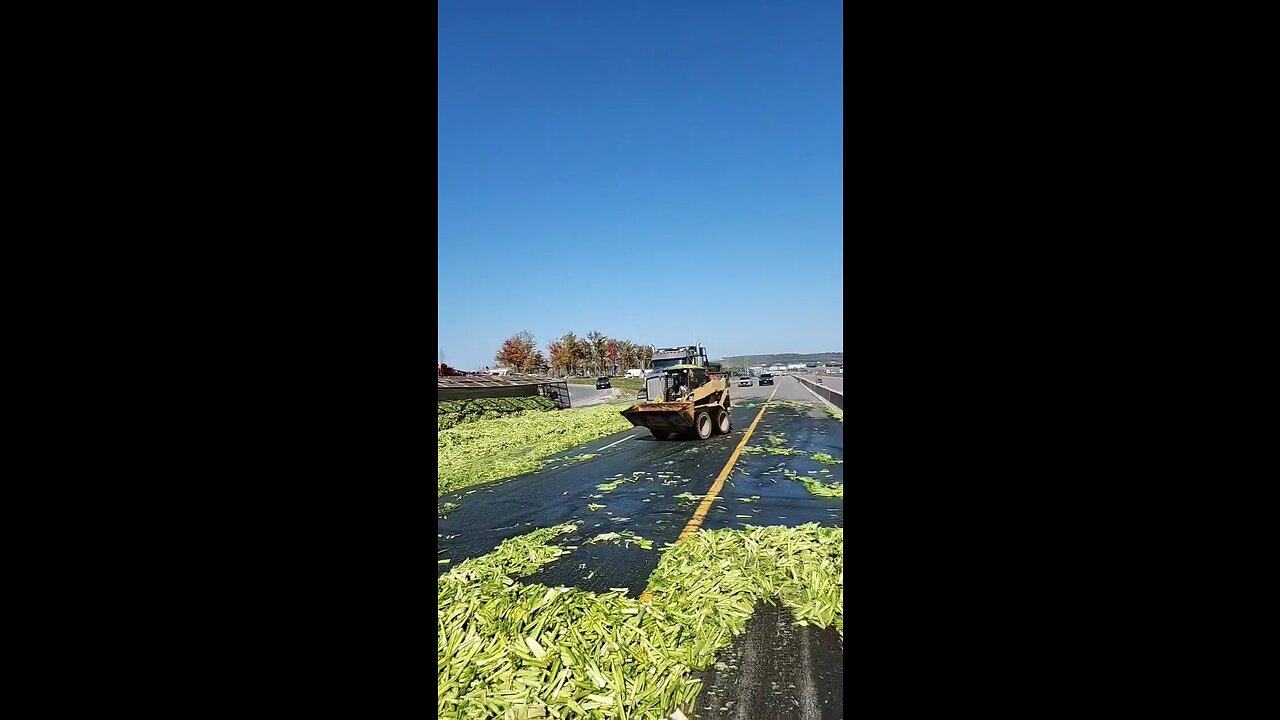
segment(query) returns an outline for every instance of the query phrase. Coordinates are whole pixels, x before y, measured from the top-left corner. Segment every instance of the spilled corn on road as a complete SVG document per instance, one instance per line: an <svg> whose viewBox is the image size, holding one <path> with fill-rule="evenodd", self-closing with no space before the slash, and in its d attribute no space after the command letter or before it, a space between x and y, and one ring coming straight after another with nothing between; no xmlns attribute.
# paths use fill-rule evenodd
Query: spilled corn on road
<svg viewBox="0 0 1280 720"><path fill-rule="evenodd" d="M733 432L704 441L656 441L646 429L634 428L557 455L538 472L441 496L438 502L456 504L438 522L438 576L494 552L499 544L554 525L572 528L550 541L562 553L509 581L525 586L564 587L607 596L625 587L625 597L664 607L669 600L653 578L660 561L703 507L691 530L710 532L765 526L843 528L843 496L833 496L831 487L844 481L843 426L792 377L778 377L776 386L733 388ZM796 600L791 589L781 603L759 598L735 636L722 637L712 665L687 670L686 676L702 681L695 701L678 707L689 718L840 718L843 713L843 640L833 625L823 597ZM527 693L541 681L532 672L492 690L498 705L458 701L468 688L444 687L445 665L457 661L458 652L441 637L441 717L482 716L508 707L517 689ZM540 707L521 699L512 716L582 716L579 711L614 717L623 691L612 699L599 690L587 701ZM780 580L802 589L827 583L825 576L802 577L803 568ZM609 687L634 687L644 697L643 679L603 677ZM839 573L838 586L842 587L842 532L838 567L824 560L824 574ZM796 614L807 612L817 619L797 626ZM735 547L736 536L727 536L723 548ZM714 572L736 572L730 562ZM714 499L707 501L707 492L718 484ZM687 631L695 640L700 624Z"/></svg>

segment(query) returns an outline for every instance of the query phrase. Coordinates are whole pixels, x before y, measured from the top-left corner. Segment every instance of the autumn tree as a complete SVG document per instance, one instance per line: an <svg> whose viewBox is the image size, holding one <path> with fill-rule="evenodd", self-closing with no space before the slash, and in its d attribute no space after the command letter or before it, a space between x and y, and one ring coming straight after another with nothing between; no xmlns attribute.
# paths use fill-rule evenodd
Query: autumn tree
<svg viewBox="0 0 1280 720"><path fill-rule="evenodd" d="M495 355L495 362L517 371L530 372L537 367L536 363L540 363L540 354L537 350L534 336L527 331L521 331L514 336L506 340Z"/></svg>
<svg viewBox="0 0 1280 720"><path fill-rule="evenodd" d="M648 345L641 345L629 340L618 341L619 350L623 364L630 368L647 369L651 356L650 349Z"/></svg>
<svg viewBox="0 0 1280 720"><path fill-rule="evenodd" d="M611 352L616 353L617 357L616 361L619 365L619 370L624 370L633 366L628 364L627 347L628 340L611 340L612 346Z"/></svg>
<svg viewBox="0 0 1280 720"><path fill-rule="evenodd" d="M652 346L641 345L629 340L612 339L597 331L592 331L582 338L571 331L548 343L544 362L557 374L604 374L608 372L618 372L625 368L647 369L650 364Z"/></svg>
<svg viewBox="0 0 1280 720"><path fill-rule="evenodd" d="M525 363L522 367L524 373L534 373L541 372L547 364L546 360L542 352L534 346L529 355Z"/></svg>
<svg viewBox="0 0 1280 720"><path fill-rule="evenodd" d="M553 374L560 375L568 375L573 365L573 352L569 349L570 345L558 339L551 341L548 345L548 358Z"/></svg>
<svg viewBox="0 0 1280 720"><path fill-rule="evenodd" d="M643 367L636 361L637 347L635 343L629 340L617 340L616 345L617 351L619 355L619 362L627 369Z"/></svg>
<svg viewBox="0 0 1280 720"><path fill-rule="evenodd" d="M618 340L610 339L606 341L605 354L606 358L610 366L611 373L617 374L621 355L619 349Z"/></svg>
<svg viewBox="0 0 1280 720"><path fill-rule="evenodd" d="M552 364L560 364L566 375L576 373L578 362L578 348L579 338L572 332L567 332L557 340L559 345Z"/></svg>
<svg viewBox="0 0 1280 720"><path fill-rule="evenodd" d="M592 356L592 347L590 342L585 338L578 338L577 343L576 357L581 374L586 375L588 372L588 363L590 363Z"/></svg>

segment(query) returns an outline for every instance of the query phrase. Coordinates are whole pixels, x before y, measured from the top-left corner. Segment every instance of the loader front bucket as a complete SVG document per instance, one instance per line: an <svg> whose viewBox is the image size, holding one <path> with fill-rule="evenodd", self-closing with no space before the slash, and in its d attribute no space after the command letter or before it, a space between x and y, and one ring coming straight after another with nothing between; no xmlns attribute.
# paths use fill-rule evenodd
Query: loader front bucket
<svg viewBox="0 0 1280 720"><path fill-rule="evenodd" d="M634 405L620 413L635 426L649 428L656 438L662 439L669 433L687 434L694 432L694 404L690 402L668 402L666 403L643 403Z"/></svg>

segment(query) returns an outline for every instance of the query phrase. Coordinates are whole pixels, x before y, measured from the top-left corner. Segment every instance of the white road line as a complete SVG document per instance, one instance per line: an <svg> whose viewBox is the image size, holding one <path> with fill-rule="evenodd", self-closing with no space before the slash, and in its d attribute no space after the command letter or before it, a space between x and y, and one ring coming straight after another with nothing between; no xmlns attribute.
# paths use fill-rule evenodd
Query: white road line
<svg viewBox="0 0 1280 720"><path fill-rule="evenodd" d="M615 442L598 449L592 452L600 452L604 450L619 444L627 440L632 439L640 435L633 435L619 440Z"/></svg>

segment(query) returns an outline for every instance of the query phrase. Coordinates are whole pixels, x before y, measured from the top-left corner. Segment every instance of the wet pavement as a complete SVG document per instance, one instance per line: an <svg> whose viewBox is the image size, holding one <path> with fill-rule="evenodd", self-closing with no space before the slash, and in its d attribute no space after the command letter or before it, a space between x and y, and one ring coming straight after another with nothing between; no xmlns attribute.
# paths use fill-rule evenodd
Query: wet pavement
<svg viewBox="0 0 1280 720"><path fill-rule="evenodd" d="M438 503L453 502L460 506L438 522L438 559L449 558L449 565L438 565L438 575L468 558L484 555L505 539L564 522L581 521L579 529L557 540L557 544L577 547L521 582L574 587L595 592L626 586L638 597L659 560L662 544L675 541L775 387L774 399L796 401L806 405L771 404L746 445L800 450L790 455L742 453L702 525L705 530L762 525L796 525L812 522L843 528L843 499L812 496L802 485L783 474L788 471L820 479L825 484L843 482L844 464L824 464L809 457L823 452L843 461L843 424L831 418L794 378L780 377L774 387L732 387L733 431L704 441L654 439L647 429L633 428L558 455L542 471L438 497ZM842 649L835 629L823 631L827 636L776 630L787 611L762 605L735 647L744 653L758 641L770 647L754 656L805 667L798 671L816 685L815 694L772 694L777 673L764 669L763 694L752 679L731 680L736 670L711 671L725 701L738 697L733 707L754 708L746 714L717 710L710 716L703 711L705 692L698 700L698 717L840 717L843 692L830 686L842 682ZM628 531L653 542L653 548L587 542L601 533ZM766 711L767 703L780 697L786 706ZM614 488L599 489L605 483L618 483Z"/></svg>
<svg viewBox="0 0 1280 720"><path fill-rule="evenodd" d="M838 720L843 714L843 643L835 628L798 627L789 610L774 604L758 604L741 636L736 637L731 645L719 653L714 666L697 675L704 680L692 717L712 719L801 718L805 720Z"/></svg>

